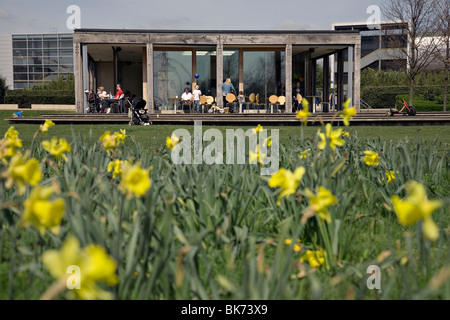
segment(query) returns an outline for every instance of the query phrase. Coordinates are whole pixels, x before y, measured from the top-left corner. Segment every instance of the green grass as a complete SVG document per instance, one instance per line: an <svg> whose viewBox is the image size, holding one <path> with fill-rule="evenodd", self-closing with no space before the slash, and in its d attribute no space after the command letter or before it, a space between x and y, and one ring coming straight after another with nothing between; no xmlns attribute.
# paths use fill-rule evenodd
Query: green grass
<svg viewBox="0 0 450 320"><path fill-rule="evenodd" d="M280 130L280 167L293 171L301 165L306 169L295 194L277 204L280 189L268 187L268 177L261 176L258 165L174 165L164 139L180 126L58 125L50 128L47 137L37 136L38 141L56 136L65 138L70 142L72 150L60 167L35 141L32 155L40 161L44 177L41 185L58 185L62 192L54 197L63 197L66 206L60 234L54 235L49 232L42 236L32 227L22 228L19 223L29 191L19 196L15 187L7 189L4 178L0 182L0 299L37 299L55 281L40 261L41 253L54 249L59 250L63 241L73 234L82 245L99 244L117 261L118 285L112 288L102 286L118 299L344 299L450 299L450 243L450 180L449 127L349 127L350 136L341 148L318 150L315 134L321 127L305 127L302 141L302 127L270 127ZM421 223L402 227L392 209L391 195L405 196L404 186L410 179L424 184L428 198L442 200L443 206L431 214L440 232L437 242L423 241ZM107 167L111 159L140 159L143 169L153 165L151 189L142 197L127 199L118 188L120 178L113 179ZM319 186L328 188L339 202L329 207L331 223L321 222L316 215L305 223L300 223L310 204L306 188L316 193ZM118 131L125 128L130 138L110 155L103 151L98 140L104 131ZM322 268L313 271L307 263L299 263L300 255L319 244L327 253L327 261ZM382 269L382 291L366 289L367 267L376 264ZM14 125L24 142L24 148L29 148L33 137L40 125ZM381 159L378 167L367 166L363 160L365 150L377 151ZM286 238L301 239L303 247L299 254L283 244ZM391 184L385 181L385 170L394 170L396 178ZM299 152L311 147L311 157L299 159ZM11 124L0 120L0 133L4 134ZM0 163L0 174L7 172L7 166ZM68 298L65 292L58 295L58 299ZM230 127L218 126L222 132ZM193 126L183 126L192 132Z"/></svg>

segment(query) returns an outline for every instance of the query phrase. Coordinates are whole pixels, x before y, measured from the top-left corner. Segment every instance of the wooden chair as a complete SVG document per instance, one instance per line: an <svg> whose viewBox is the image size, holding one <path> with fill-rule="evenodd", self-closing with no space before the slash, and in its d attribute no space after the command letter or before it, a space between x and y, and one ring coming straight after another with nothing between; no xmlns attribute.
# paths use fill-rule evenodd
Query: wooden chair
<svg viewBox="0 0 450 320"><path fill-rule="evenodd" d="M250 104L253 105L255 104L256 98L256 97L254 93L251 93L249 96L249 104L248 104L247 105L247 112L248 114L249 110L248 106Z"/></svg>
<svg viewBox="0 0 450 320"><path fill-rule="evenodd" d="M273 106L277 104L278 102L278 97L275 95L271 95L269 98L270 105L271 111L270 109L270 113L273 113Z"/></svg>
<svg viewBox="0 0 450 320"><path fill-rule="evenodd" d="M279 96L278 99L278 105L281 106L285 106L286 99L285 96ZM281 110L276 110L279 112L281 112Z"/></svg>
<svg viewBox="0 0 450 320"><path fill-rule="evenodd" d="M200 103L201 109L201 113L204 113L204 107L207 103L208 100L207 97L202 95L201 97L200 95Z"/></svg>
<svg viewBox="0 0 450 320"><path fill-rule="evenodd" d="M259 113L259 111L260 97L259 92L257 95L256 93L255 100L257 107L257 113Z"/></svg>
<svg viewBox="0 0 450 320"><path fill-rule="evenodd" d="M226 98L227 104L227 106L229 109L231 104L232 106L233 110L233 114L235 110L234 111L235 106L234 102L236 101L236 96L234 94L230 93L228 93L225 98Z"/></svg>

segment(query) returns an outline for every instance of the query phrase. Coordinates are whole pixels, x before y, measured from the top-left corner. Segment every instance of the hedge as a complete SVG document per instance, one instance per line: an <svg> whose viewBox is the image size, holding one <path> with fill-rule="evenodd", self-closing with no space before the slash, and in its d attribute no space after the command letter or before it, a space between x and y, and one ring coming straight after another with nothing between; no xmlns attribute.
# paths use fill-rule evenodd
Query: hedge
<svg viewBox="0 0 450 320"><path fill-rule="evenodd" d="M9 90L4 100L6 104L18 104L22 108L30 108L32 104L50 104L75 105L75 95L73 91L59 91L53 90L43 91L21 90Z"/></svg>
<svg viewBox="0 0 450 320"><path fill-rule="evenodd" d="M368 86L361 89L361 99L368 103L371 107L376 108L387 108L394 107L396 103L396 97L399 95L409 94L409 86L394 86L384 87L372 86ZM414 90L414 94L433 94L438 96L443 94L444 88L443 86L415 86Z"/></svg>

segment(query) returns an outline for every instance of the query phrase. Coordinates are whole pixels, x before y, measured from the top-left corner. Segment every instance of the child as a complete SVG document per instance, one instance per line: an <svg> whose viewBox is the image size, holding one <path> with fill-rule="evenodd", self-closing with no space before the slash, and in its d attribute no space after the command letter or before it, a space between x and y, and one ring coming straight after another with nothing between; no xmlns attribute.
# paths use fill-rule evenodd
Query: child
<svg viewBox="0 0 450 320"><path fill-rule="evenodd" d="M239 113L242 113L243 111L243 103L245 102L245 98L243 94L243 91L239 91L238 99L239 107Z"/></svg>
<svg viewBox="0 0 450 320"><path fill-rule="evenodd" d="M23 109L19 109L19 111L14 113L13 116L13 117L17 118L15 117L23 117Z"/></svg>

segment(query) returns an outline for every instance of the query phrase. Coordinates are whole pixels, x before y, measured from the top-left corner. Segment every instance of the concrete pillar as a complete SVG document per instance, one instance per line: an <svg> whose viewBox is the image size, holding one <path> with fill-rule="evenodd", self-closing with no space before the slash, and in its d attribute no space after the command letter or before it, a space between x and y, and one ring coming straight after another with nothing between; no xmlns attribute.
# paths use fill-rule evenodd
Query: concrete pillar
<svg viewBox="0 0 450 320"><path fill-rule="evenodd" d="M353 105L354 105L358 113L360 112L360 103L361 99L360 95L361 75L361 44L360 42L354 46L354 94L353 92L354 97Z"/></svg>
<svg viewBox="0 0 450 320"><path fill-rule="evenodd" d="M353 95L353 85L354 65L353 61L354 55L354 53L353 46L349 46L348 51L348 63L347 67L348 71L348 85L347 98L351 99L350 105L348 106L352 107L354 102Z"/></svg>
<svg viewBox="0 0 450 320"><path fill-rule="evenodd" d="M286 103L285 107L287 113L292 113L292 97L293 99L292 90L292 44L286 44L285 53L285 91Z"/></svg>
<svg viewBox="0 0 450 320"><path fill-rule="evenodd" d="M148 99L148 88L147 69L147 51L146 47L143 47L142 50L142 80L143 78L142 96L144 99Z"/></svg>
<svg viewBox="0 0 450 320"><path fill-rule="evenodd" d="M223 93L222 88L223 80L223 44L219 39L219 42L216 47L216 57L217 77L217 84L216 88L217 94L217 106L219 107L223 107Z"/></svg>
<svg viewBox="0 0 450 320"><path fill-rule="evenodd" d="M147 76L146 74L147 82L147 107L150 113L155 113L154 107L154 103L153 82L153 44L151 43L147 43L146 45L147 57Z"/></svg>
<svg viewBox="0 0 450 320"><path fill-rule="evenodd" d="M240 48L239 51L239 86L238 91L244 91L244 53L242 48Z"/></svg>
<svg viewBox="0 0 450 320"><path fill-rule="evenodd" d="M82 74L83 88L82 92L84 93L88 89L89 85L89 80L88 59L88 49L86 44L82 44L81 46L82 66ZM88 106L88 102L86 98L85 99L86 95L84 94L83 104L83 108L82 113L87 113Z"/></svg>
<svg viewBox="0 0 450 320"><path fill-rule="evenodd" d="M309 112L313 113L313 98L310 96L313 96L313 81L314 77L313 72L313 61L311 57L314 49L309 49L307 52L306 56L307 64L306 68L307 72L306 79L307 84L306 93L307 99L309 103Z"/></svg>
<svg viewBox="0 0 450 320"><path fill-rule="evenodd" d="M83 113L84 98L82 72L82 63L81 48L81 44L76 42L74 42L74 66L75 88L75 96L76 112L79 113Z"/></svg>
<svg viewBox="0 0 450 320"><path fill-rule="evenodd" d="M323 58L323 91L323 102L330 102L329 99L330 89L329 91L330 75L330 58L331 57L327 56ZM323 105L323 112L329 112L329 104L325 103Z"/></svg>
<svg viewBox="0 0 450 320"><path fill-rule="evenodd" d="M339 110L338 111L342 110L342 105L344 101L344 84L343 86L344 78L344 65L343 50L342 50L337 53L337 91L336 89L337 96L337 100L335 110Z"/></svg>

